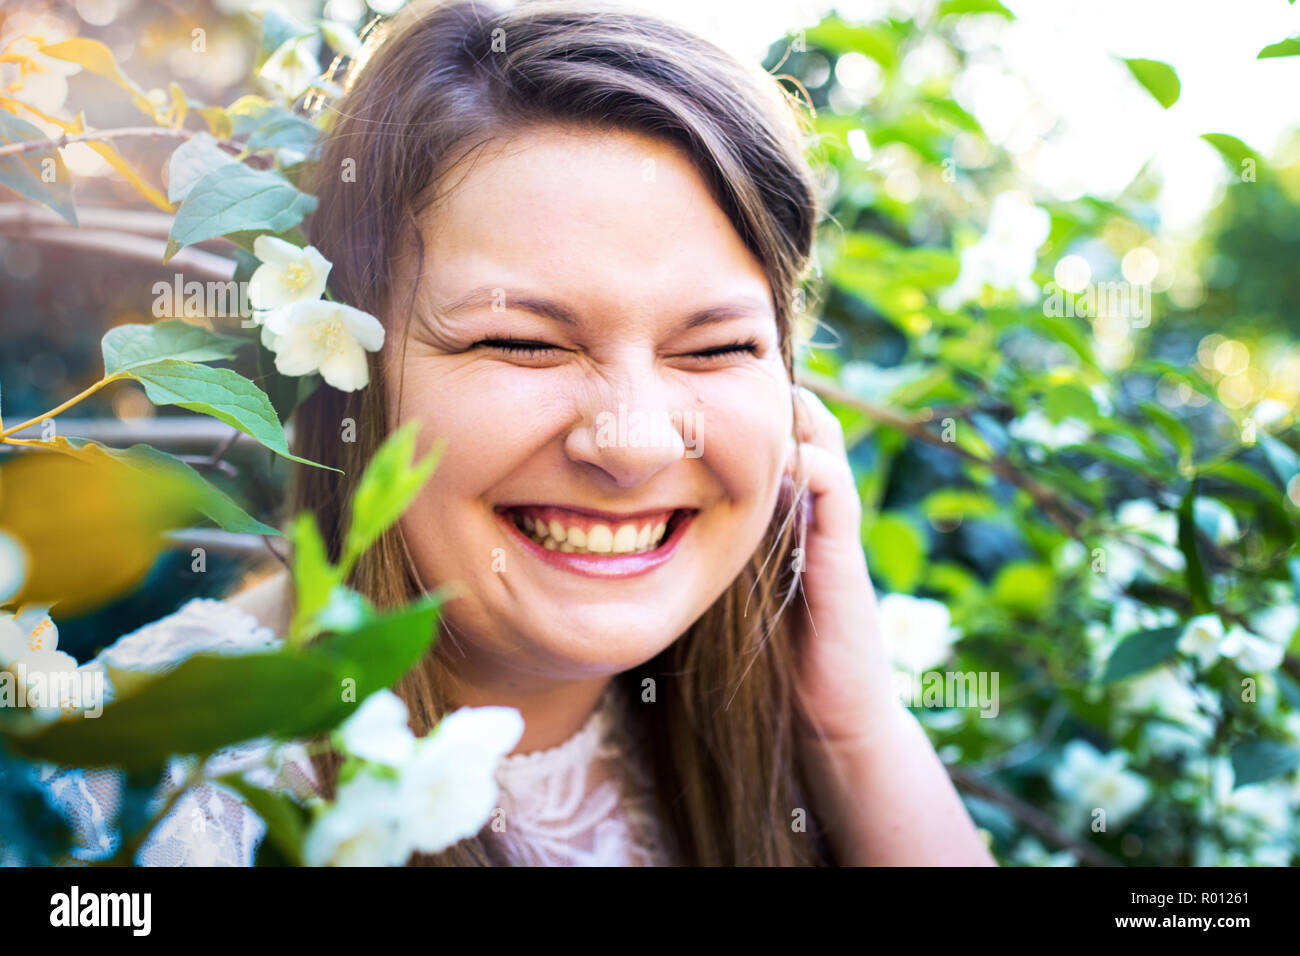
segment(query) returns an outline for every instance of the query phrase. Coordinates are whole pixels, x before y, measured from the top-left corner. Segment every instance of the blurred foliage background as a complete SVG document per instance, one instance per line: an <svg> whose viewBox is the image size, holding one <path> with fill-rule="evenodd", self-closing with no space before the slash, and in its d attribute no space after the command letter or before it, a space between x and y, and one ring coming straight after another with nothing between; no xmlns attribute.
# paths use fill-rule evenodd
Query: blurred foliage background
<svg viewBox="0 0 1300 956"><path fill-rule="evenodd" d="M1293 865L1300 786L1300 469L1297 406L1300 395L1300 326L1294 313L1300 231L1300 131L1265 156L1235 137L1204 130L1223 160L1217 200L1191 236L1161 227L1161 170L1145 166L1117 196L1059 195L1032 186L1024 170L1036 147L1011 150L980 123L979 99L999 92L970 78L999 65L999 36L1016 15L996 0L889 3L870 19L828 11L816 25L773 37L763 64L806 109L826 216L807 295L804 376L842 418L864 505L863 537L900 675L935 671L998 678L996 715L975 706L917 706L917 712L1003 864ZM94 245L89 223L76 236L13 216L0 220L1 377L6 420L37 415L99 378L99 336L120 323L149 321L152 282L172 278L155 253ZM19 33L100 38L144 89L182 85L192 106L226 104L261 87L260 16L241 1L9 3L0 14L0 46ZM193 596L225 594L266 551L213 548L205 572L193 571L188 548L168 552L136 592L94 614L59 622L61 647L81 658ZM255 446L192 430L169 445L199 461L221 451L207 475L264 521L279 522L286 469ZM135 124L128 95L81 72L46 77L43 109L92 114L98 127ZM91 427L151 428L176 410L155 408L136 385L123 381L92 395L75 413ZM142 210L138 194L85 149L64 149L80 207ZM274 6L306 22L325 15L359 31L384 5L306 0ZM1177 76L1161 63L1130 61L1131 82L1167 109L1180 96ZM121 141L119 151L156 183L174 143ZM11 772L0 810L34 821L39 809ZM1057 119L1050 117L1036 143L1049 147ZM193 56L194 30L204 31L206 54Z"/></svg>

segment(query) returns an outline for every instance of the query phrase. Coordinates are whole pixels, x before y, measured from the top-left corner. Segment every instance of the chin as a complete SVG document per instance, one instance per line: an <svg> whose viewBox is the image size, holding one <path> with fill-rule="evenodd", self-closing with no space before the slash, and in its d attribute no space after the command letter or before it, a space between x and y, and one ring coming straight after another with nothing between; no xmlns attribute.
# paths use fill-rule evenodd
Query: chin
<svg viewBox="0 0 1300 956"><path fill-rule="evenodd" d="M523 640L562 668L571 669L576 675L616 674L638 666L654 657L669 646L689 628L691 620L669 621L649 608L639 607L594 605L575 609L566 618L538 631L534 620L532 630L520 633Z"/></svg>

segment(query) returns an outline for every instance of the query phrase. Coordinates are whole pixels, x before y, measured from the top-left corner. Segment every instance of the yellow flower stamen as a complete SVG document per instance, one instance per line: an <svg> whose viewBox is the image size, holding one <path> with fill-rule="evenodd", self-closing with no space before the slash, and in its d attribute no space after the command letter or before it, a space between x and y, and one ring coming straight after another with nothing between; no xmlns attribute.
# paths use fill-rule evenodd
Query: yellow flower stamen
<svg viewBox="0 0 1300 956"><path fill-rule="evenodd" d="M311 277L311 271L306 267L296 263L285 266L281 272L281 284L287 290L293 292L299 291L307 284Z"/></svg>
<svg viewBox="0 0 1300 956"><path fill-rule="evenodd" d="M328 356L339 354L343 350L346 340L345 331L341 322L335 320L319 322L311 329L311 339L316 348Z"/></svg>
<svg viewBox="0 0 1300 956"><path fill-rule="evenodd" d="M47 617L31 632L29 639L29 649L33 651L43 650L52 629L52 621Z"/></svg>

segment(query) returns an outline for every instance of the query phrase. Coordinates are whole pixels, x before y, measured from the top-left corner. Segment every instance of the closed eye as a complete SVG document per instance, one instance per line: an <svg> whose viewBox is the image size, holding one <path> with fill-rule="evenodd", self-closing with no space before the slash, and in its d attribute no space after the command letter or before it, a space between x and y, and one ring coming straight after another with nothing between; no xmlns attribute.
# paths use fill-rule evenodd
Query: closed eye
<svg viewBox="0 0 1300 956"><path fill-rule="evenodd" d="M563 350L559 347L542 341L501 338L485 338L474 343L470 348L488 347L519 356L528 357L536 357ZM741 354L758 355L758 344L755 340L734 342L688 353L685 357L702 359L706 361Z"/></svg>
<svg viewBox="0 0 1300 956"><path fill-rule="evenodd" d="M745 354L756 355L758 351L758 343L752 340L747 341L738 341L690 353L689 356L694 358L711 359L722 358L736 354Z"/></svg>
<svg viewBox="0 0 1300 956"><path fill-rule="evenodd" d="M559 350L557 346L535 340L526 340L499 338L487 338L475 342L470 348L488 347L525 357L536 357Z"/></svg>

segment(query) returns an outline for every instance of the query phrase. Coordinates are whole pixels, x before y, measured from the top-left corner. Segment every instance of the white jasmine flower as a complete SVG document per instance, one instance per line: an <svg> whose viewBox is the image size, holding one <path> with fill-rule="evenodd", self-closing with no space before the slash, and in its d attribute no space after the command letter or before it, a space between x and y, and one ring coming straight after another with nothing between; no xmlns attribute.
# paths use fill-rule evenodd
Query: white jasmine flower
<svg viewBox="0 0 1300 956"><path fill-rule="evenodd" d="M318 371L327 383L341 391L353 391L369 384L369 373L365 352L381 349L384 339L384 327L374 316L350 306L324 300L303 300L265 314L264 328L273 336L276 369L285 375L298 376Z"/></svg>
<svg viewBox="0 0 1300 956"><path fill-rule="evenodd" d="M362 759L397 768L410 759L415 750L416 739L407 725L408 711L401 699L390 690L383 690L369 696L361 705L338 729L343 750Z"/></svg>
<svg viewBox="0 0 1300 956"><path fill-rule="evenodd" d="M298 301L319 299L324 292L332 264L313 246L301 248L289 242L270 235L261 235L254 242L254 254L263 264L256 269L249 280L248 295L250 304L257 310L281 309Z"/></svg>
<svg viewBox="0 0 1300 956"><path fill-rule="evenodd" d="M414 847L431 854L478 832L490 818L498 800L498 785L494 775L498 762L516 746L524 731L524 722L517 709L505 707L461 708L444 718L433 732L419 743L414 757L402 768L401 783L409 807L414 808L410 822Z"/></svg>
<svg viewBox="0 0 1300 956"><path fill-rule="evenodd" d="M1181 572L1185 565L1185 558L1177 546L1177 516L1171 512L1161 510L1149 498L1127 501L1116 510L1116 523L1119 529L1143 540L1143 547L1139 548L1134 542L1120 538L1111 539L1106 547L1107 574L1119 587L1128 586L1141 571L1154 578L1170 571Z"/></svg>
<svg viewBox="0 0 1300 956"><path fill-rule="evenodd" d="M1119 748L1103 756L1088 742L1076 739L1065 746L1063 761L1054 768L1051 779L1055 790L1081 812L1075 821L1081 826L1085 821L1085 815L1095 809L1105 810L1107 826L1118 826L1140 809L1150 795L1150 785L1143 777L1126 769L1128 754Z"/></svg>
<svg viewBox="0 0 1300 956"><path fill-rule="evenodd" d="M8 671L21 687L21 694L30 712L43 719L51 719L102 703L89 698L97 690L89 675L101 667L95 662L80 666L74 657L58 649L58 631L45 606L23 606L15 616L0 611L0 670Z"/></svg>
<svg viewBox="0 0 1300 956"><path fill-rule="evenodd" d="M525 725L517 709L502 707L462 708L444 718L430 734L407 747L398 728L405 729L407 712L399 698L387 691L371 696L345 724L344 739L366 753L382 755L386 761L396 756L396 775L367 767L340 787L337 800L313 822L304 845L304 861L309 865L402 865L413 852L435 853L480 831L489 819L499 797L495 773L499 761L517 745Z"/></svg>
<svg viewBox="0 0 1300 956"><path fill-rule="evenodd" d="M410 839L406 831L406 815L397 781L364 772L341 784L336 799L312 824L303 845L303 862L309 866L401 866L411 855Z"/></svg>
<svg viewBox="0 0 1300 956"><path fill-rule="evenodd" d="M1256 615L1252 623L1254 632L1271 641L1285 647L1289 644L1300 622L1300 606L1293 603L1274 605Z"/></svg>
<svg viewBox="0 0 1300 956"><path fill-rule="evenodd" d="M1243 671L1254 673L1275 670L1281 663L1285 654L1285 646L1255 635L1239 625L1233 627L1224 638L1222 652L1225 657L1232 658Z"/></svg>
<svg viewBox="0 0 1300 956"><path fill-rule="evenodd" d="M1180 723L1207 736L1213 732L1215 722L1212 715L1219 713L1217 699L1202 687L1189 685L1173 667L1163 666L1124 683L1122 691L1127 707L1136 712L1152 712L1163 718Z"/></svg>
<svg viewBox="0 0 1300 956"><path fill-rule="evenodd" d="M311 36L291 38L283 42L271 55L259 71L259 75L279 89L288 100L297 100L321 75L322 70L311 48Z"/></svg>
<svg viewBox="0 0 1300 956"><path fill-rule="evenodd" d="M7 601L17 593L26 579L29 562L26 551L18 540L0 530L0 602Z"/></svg>
<svg viewBox="0 0 1300 956"><path fill-rule="evenodd" d="M1221 619L1216 614L1207 614L1191 618L1178 642L1177 649L1181 652L1195 658L1203 670L1212 666L1222 652L1225 639L1225 631Z"/></svg>
<svg viewBox="0 0 1300 956"><path fill-rule="evenodd" d="M917 673L923 672L944 662L951 654L953 645L961 636L960 630L952 627L949 609L941 602L895 593L884 595L879 604L883 640L896 666Z"/></svg>

